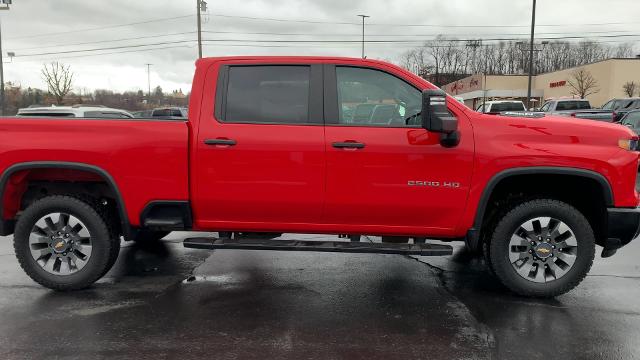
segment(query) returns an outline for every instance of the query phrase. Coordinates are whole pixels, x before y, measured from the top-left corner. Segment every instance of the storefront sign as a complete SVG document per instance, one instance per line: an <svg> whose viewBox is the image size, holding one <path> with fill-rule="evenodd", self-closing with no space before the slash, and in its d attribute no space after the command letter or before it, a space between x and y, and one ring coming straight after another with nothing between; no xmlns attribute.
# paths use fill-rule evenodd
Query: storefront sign
<svg viewBox="0 0 640 360"><path fill-rule="evenodd" d="M566 86L567 82L567 81L562 80L564 81L559 81L550 83L550 87L553 88L562 87Z"/></svg>

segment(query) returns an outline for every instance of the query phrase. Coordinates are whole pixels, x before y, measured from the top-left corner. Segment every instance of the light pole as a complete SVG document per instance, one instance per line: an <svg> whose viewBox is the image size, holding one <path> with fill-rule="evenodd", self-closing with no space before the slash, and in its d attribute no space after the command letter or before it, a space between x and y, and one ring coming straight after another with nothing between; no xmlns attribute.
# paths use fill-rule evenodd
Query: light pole
<svg viewBox="0 0 640 360"><path fill-rule="evenodd" d="M197 2L197 26L198 48L198 58L201 59L203 55L202 50L202 26L201 13L207 11L207 2L203 0L196 0Z"/></svg>
<svg viewBox="0 0 640 360"><path fill-rule="evenodd" d="M4 76L4 72L2 52L2 41L1 22L0 24L0 116L4 116L5 104L5 95ZM9 7L13 1L9 0L2 0L2 4L6 6L0 6L0 10L9 10Z"/></svg>
<svg viewBox="0 0 640 360"><path fill-rule="evenodd" d="M362 18L362 58L365 59L365 22L366 18L367 18L371 17L367 15L356 15Z"/></svg>
<svg viewBox="0 0 640 360"><path fill-rule="evenodd" d="M147 66L148 84L148 104L152 103L151 102L151 92L150 75L150 67L154 64L147 63L149 64L144 64Z"/></svg>
<svg viewBox="0 0 640 360"><path fill-rule="evenodd" d="M531 108L532 85L533 69L534 62L533 58L534 52L535 28L536 10L536 0L533 0L532 18L531 29L530 49L529 64L528 84L527 103L527 108Z"/></svg>

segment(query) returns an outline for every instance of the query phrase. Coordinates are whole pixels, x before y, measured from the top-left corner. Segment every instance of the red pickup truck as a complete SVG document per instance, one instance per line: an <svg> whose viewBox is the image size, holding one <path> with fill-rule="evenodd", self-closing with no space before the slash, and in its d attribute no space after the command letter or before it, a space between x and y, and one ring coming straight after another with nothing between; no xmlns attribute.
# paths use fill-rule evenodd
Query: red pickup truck
<svg viewBox="0 0 640 360"><path fill-rule="evenodd" d="M581 282L591 268L597 244L606 258L637 236L640 222L639 199L635 186L638 167L637 136L621 125L553 117L537 118L483 115L465 107L421 78L391 64L373 60L309 57L230 57L198 60L191 94L188 120L17 118L0 118L0 234L14 234L15 252L23 269L38 283L56 290L84 289L104 275L117 259L121 240L151 240L177 230L218 232L222 234L319 233L346 235L351 241L310 242L270 239L266 236L224 236L185 239L185 247L208 249L247 249L408 254L431 256L452 254L451 245L426 240L465 241L470 251L483 252L491 271L511 290L524 296L549 297L565 293ZM382 243L359 241L361 235L382 235Z"/></svg>

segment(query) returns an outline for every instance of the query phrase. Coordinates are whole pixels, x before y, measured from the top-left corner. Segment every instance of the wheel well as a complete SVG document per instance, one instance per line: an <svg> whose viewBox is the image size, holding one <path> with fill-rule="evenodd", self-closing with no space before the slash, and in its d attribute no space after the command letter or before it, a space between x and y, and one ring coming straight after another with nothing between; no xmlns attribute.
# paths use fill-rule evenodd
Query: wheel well
<svg viewBox="0 0 640 360"><path fill-rule="evenodd" d="M2 205L0 214L2 215L2 235L12 234L14 224L20 213L35 201L50 195L61 195L72 196L105 206L106 210L120 234L126 235L128 228L128 224L118 191L109 175L92 167L86 168L56 164L56 166L48 167L44 165L32 167L25 166L7 170L0 181L2 198Z"/></svg>
<svg viewBox="0 0 640 360"><path fill-rule="evenodd" d="M607 234L606 210L609 200L607 190L603 188L602 183L594 178L577 175L559 174L523 174L510 176L500 180L495 186L486 204L480 230L480 242L488 242L491 235L491 231L502 217L517 204L533 199L546 198L558 200L570 204L578 210L586 217L593 229L598 244L602 244Z"/></svg>

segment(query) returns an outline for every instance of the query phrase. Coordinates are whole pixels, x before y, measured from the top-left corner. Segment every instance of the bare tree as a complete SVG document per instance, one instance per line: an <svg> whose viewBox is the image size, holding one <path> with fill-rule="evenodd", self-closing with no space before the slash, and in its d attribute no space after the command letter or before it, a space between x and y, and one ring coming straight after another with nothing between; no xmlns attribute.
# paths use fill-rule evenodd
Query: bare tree
<svg viewBox="0 0 640 360"><path fill-rule="evenodd" d="M631 98L632 97L633 97L635 93L637 88L638 88L638 84L633 81L629 82L627 82L623 85L623 89L626 95Z"/></svg>
<svg viewBox="0 0 640 360"><path fill-rule="evenodd" d="M582 68L574 70L571 74L571 77L568 81L568 83L571 88L571 94L578 96L583 99L590 95L598 93L600 89L597 81L590 72Z"/></svg>
<svg viewBox="0 0 640 360"><path fill-rule="evenodd" d="M55 98L57 105L62 105L65 97L71 91L74 74L71 71L69 66L57 62L53 62L48 65L45 64L42 70L42 76L48 87L49 91Z"/></svg>

